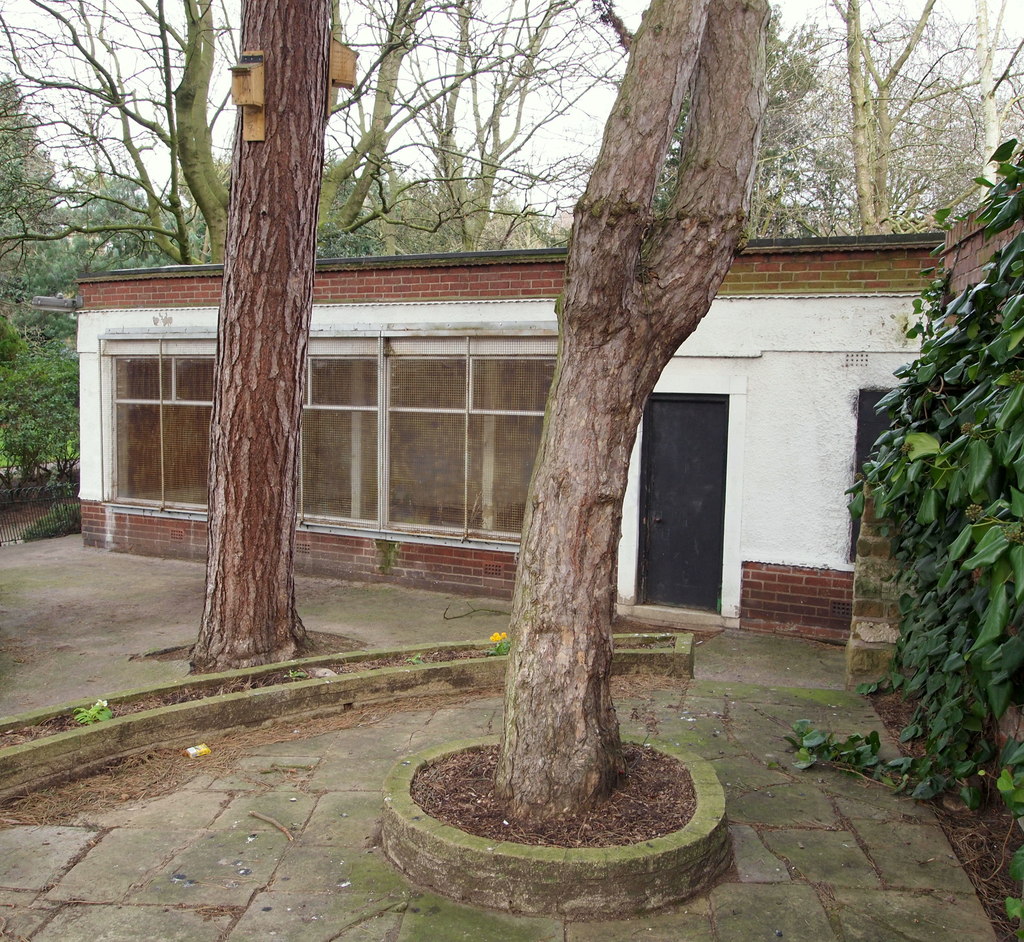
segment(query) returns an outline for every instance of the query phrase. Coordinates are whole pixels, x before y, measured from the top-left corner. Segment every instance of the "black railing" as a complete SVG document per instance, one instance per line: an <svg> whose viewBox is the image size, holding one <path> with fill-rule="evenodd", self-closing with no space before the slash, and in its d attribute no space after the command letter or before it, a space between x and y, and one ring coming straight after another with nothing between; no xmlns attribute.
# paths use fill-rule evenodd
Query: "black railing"
<svg viewBox="0 0 1024 942"><path fill-rule="evenodd" d="M53 483L44 485L22 486L9 489L0 489L0 545L26 542L74 533L81 531L81 515L76 483Z"/></svg>

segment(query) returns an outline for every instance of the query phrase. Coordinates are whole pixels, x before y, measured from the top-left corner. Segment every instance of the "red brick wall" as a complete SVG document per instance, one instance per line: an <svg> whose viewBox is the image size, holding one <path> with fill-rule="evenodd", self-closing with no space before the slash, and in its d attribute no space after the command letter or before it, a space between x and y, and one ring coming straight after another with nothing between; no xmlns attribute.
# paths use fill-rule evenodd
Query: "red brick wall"
<svg viewBox="0 0 1024 942"><path fill-rule="evenodd" d="M1024 229L1024 221L987 241L973 214L967 218L954 224L947 234L942 254L946 269L950 272L950 291L955 296L967 287L980 282L982 278L981 268L988 262L995 251L1007 243Z"/></svg>
<svg viewBox="0 0 1024 942"><path fill-rule="evenodd" d="M934 266L930 253L936 243L925 245L896 245L892 247L809 249L793 247L748 250L736 259L720 291L720 295L752 294L918 292L925 286L926 280L921 274L922 270Z"/></svg>
<svg viewBox="0 0 1024 942"><path fill-rule="evenodd" d="M755 562L743 562L740 621L743 628L758 631L794 635L828 641L845 642L849 633L853 592L853 572L798 567Z"/></svg>
<svg viewBox="0 0 1024 942"><path fill-rule="evenodd" d="M381 581L434 590L510 598L515 578L516 546L504 551L431 544L401 543L391 566L386 566L384 554L373 538L299 530L297 537L295 568L298 573L364 581ZM178 518L119 513L99 502L82 501L82 530L84 545L150 556L205 560L207 532L206 521L191 521Z"/></svg>
<svg viewBox="0 0 1024 942"><path fill-rule="evenodd" d="M472 259L418 258L358 259L320 264L313 293L317 303L334 303L376 301L504 299L557 297L563 287L564 252L514 257L481 255ZM935 263L929 254L934 246L928 237L921 242L815 248L813 243L748 248L736 261L720 294L854 293L918 291L927 283L919 272ZM202 306L219 304L221 273L219 266L88 276L79 282L86 310L159 306Z"/></svg>

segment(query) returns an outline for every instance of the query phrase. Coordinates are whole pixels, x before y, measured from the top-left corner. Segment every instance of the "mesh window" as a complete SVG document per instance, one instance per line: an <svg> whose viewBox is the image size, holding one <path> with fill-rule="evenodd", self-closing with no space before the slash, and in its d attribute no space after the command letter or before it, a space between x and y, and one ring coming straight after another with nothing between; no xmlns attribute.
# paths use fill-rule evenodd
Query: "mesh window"
<svg viewBox="0 0 1024 942"><path fill-rule="evenodd" d="M543 413L554 370L553 358L509 359L474 357L473 362L473 410L520 411L530 411Z"/></svg>
<svg viewBox="0 0 1024 942"><path fill-rule="evenodd" d="M175 382L174 397L177 401L189 401L212 402L213 398L214 370L214 359L209 357L200 358L177 358L174 362Z"/></svg>
<svg viewBox="0 0 1024 942"><path fill-rule="evenodd" d="M394 408L464 409L466 394L466 358L409 358L391 359L390 394L390 406Z"/></svg>
<svg viewBox="0 0 1024 942"><path fill-rule="evenodd" d="M303 418L302 447L302 506L304 515L377 521L377 415L375 411L306 408Z"/></svg>
<svg viewBox="0 0 1024 942"><path fill-rule="evenodd" d="M307 403L303 413L301 513L304 517L507 537L521 530L526 494L542 430L544 405L555 367L551 340L536 339L403 337L388 341L388 357L382 362L374 352L376 341L346 341L310 357ZM117 497L198 506L206 504L214 357L175 351L163 356L124 355L113 358ZM379 401L379 370L387 363L387 401ZM386 467L388 488L385 494L378 474Z"/></svg>
<svg viewBox="0 0 1024 942"><path fill-rule="evenodd" d="M116 398L120 400L127 399L160 401L160 360L156 357L119 357L116 361ZM164 389L167 394L170 390L170 378L169 363L165 362L164 377Z"/></svg>
<svg viewBox="0 0 1024 942"><path fill-rule="evenodd" d="M447 414L424 412L391 412L389 461L390 469L389 515L392 522L421 526L464 527L464 506L465 418L463 413Z"/></svg>
<svg viewBox="0 0 1024 942"><path fill-rule="evenodd" d="M156 404L118 404L116 408L117 474L117 496L124 498L161 500L160 429L160 405Z"/></svg>
<svg viewBox="0 0 1024 942"><path fill-rule="evenodd" d="M377 405L377 359L368 358L318 358L311 361L310 379L311 383L311 401L314 405L355 406L373 407Z"/></svg>
<svg viewBox="0 0 1024 942"><path fill-rule="evenodd" d="M543 424L543 416L472 415L469 425L469 504L468 525L470 529L514 533L521 531L526 496Z"/></svg>
<svg viewBox="0 0 1024 942"><path fill-rule="evenodd" d="M164 429L164 498L167 502L205 505L207 501L210 426L212 406L175 405L165 404L163 413Z"/></svg>
<svg viewBox="0 0 1024 942"><path fill-rule="evenodd" d="M310 405L304 409L302 439L302 511L304 516L344 518L376 522L377 518L378 418L376 409L378 374L376 357L318 357L310 360Z"/></svg>
<svg viewBox="0 0 1024 942"><path fill-rule="evenodd" d="M116 495L121 498L198 505L206 505L209 452L209 436L214 362L212 357L151 357L119 357L115 359L115 396L120 400L115 407L115 429L117 464ZM160 369L163 363L162 401ZM133 402L129 400L152 400L148 402ZM178 404L182 399L190 404Z"/></svg>

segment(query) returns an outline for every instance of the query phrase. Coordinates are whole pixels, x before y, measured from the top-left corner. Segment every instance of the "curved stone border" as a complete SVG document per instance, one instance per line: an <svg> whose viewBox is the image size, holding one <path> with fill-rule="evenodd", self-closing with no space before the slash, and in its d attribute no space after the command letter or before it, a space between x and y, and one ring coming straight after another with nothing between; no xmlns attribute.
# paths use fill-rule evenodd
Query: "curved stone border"
<svg viewBox="0 0 1024 942"><path fill-rule="evenodd" d="M662 741L646 743L685 764L693 780L697 805L692 820L683 828L660 838L622 847L566 849L494 841L472 835L429 816L410 797L411 782L419 770L453 753L495 744L495 737L447 744L413 754L398 763L385 779L381 842L386 856L415 883L457 900L519 913L554 914L581 919L631 914L680 902L708 888L731 863L731 848L725 816L725 794L710 762Z"/></svg>
<svg viewBox="0 0 1024 942"><path fill-rule="evenodd" d="M157 747L181 748L238 729L333 714L345 710L412 697L430 696L481 695L502 687L506 657L482 657L436 663L411 663L324 678L314 678L213 696L122 716L101 723L0 749L0 800L90 774L113 761ZM185 689L215 689L228 681L280 671L346 661L355 662L443 649L462 650L487 647L486 641L427 644L338 655L323 655L254 668L188 678L171 684L106 695L112 706ZM647 671L685 678L692 677L692 636L679 634L672 649L616 649L612 671L618 675ZM38 724L54 716L70 714L78 706L92 706L93 698L2 719L0 732ZM622 639L658 637L662 635L618 636Z"/></svg>

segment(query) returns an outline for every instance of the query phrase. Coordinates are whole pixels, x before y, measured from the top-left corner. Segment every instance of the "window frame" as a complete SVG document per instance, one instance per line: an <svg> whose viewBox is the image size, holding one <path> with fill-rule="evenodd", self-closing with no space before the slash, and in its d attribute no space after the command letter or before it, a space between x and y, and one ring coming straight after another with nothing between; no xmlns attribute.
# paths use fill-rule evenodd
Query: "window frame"
<svg viewBox="0 0 1024 942"><path fill-rule="evenodd" d="M306 376L303 410L376 413L376 514L357 517L315 513L307 510L304 466L300 463L296 524L301 529L369 536L394 536L419 541L506 545L518 542L520 531L472 526L470 466L473 448L470 424L475 417L535 417L543 428L544 409L487 408L475 405L475 373L483 359L548 361L553 378L558 335L550 329L504 332L466 330L382 331L311 337L305 366ZM461 416L462 490L462 525L421 524L394 520L391 511L391 462L392 414L420 412ZM159 405L161 414L167 405L212 406L212 402L173 399L177 384L175 359L215 356L215 342L211 337L105 338L102 344L104 420L110 446L103 450L107 499L118 506L154 509L201 519L207 514L207 505L166 500L167 484L161 455L161 499L126 497L119 494L117 407L135 401L117 397L117 357L153 357L162 362L171 359L171 396L138 402ZM463 405L457 409L391 405L391 359L398 357L459 357L465 364ZM377 400L375 406L338 405L312 402L315 360L373 357L377 364ZM161 385L164 367L158 366Z"/></svg>

